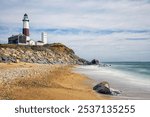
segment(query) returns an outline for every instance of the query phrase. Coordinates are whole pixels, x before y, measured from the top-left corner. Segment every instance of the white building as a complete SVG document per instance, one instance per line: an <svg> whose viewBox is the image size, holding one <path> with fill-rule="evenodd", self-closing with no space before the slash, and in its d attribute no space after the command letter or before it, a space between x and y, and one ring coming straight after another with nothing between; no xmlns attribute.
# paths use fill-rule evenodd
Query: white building
<svg viewBox="0 0 150 117"><path fill-rule="evenodd" d="M41 35L41 39L44 44L47 44L47 33L46 32L42 32Z"/></svg>
<svg viewBox="0 0 150 117"><path fill-rule="evenodd" d="M27 45L35 45L35 41L31 40L28 40L27 43Z"/></svg>
<svg viewBox="0 0 150 117"><path fill-rule="evenodd" d="M35 45L38 45L43 46L44 45L43 41L37 41L36 40Z"/></svg>

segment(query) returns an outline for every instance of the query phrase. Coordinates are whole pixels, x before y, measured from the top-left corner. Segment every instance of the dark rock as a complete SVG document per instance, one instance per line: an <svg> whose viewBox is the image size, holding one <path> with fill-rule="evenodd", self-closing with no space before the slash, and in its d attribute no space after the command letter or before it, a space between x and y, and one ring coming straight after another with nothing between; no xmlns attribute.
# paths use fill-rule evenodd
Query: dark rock
<svg viewBox="0 0 150 117"><path fill-rule="evenodd" d="M99 60L93 59L90 64L93 65L99 65Z"/></svg>
<svg viewBox="0 0 150 117"><path fill-rule="evenodd" d="M79 58L77 62L77 64L82 65L89 65L90 63L90 62L82 58Z"/></svg>
<svg viewBox="0 0 150 117"><path fill-rule="evenodd" d="M47 64L49 62L45 59L41 59L37 61L37 63L42 64Z"/></svg>
<svg viewBox="0 0 150 117"><path fill-rule="evenodd" d="M10 62L14 62L15 64L17 59L13 57L8 57L9 61Z"/></svg>
<svg viewBox="0 0 150 117"><path fill-rule="evenodd" d="M109 83L105 81L102 82L93 87L93 91L94 90L99 93L107 94L111 94Z"/></svg>
<svg viewBox="0 0 150 117"><path fill-rule="evenodd" d="M31 59L33 63L37 63L37 60L35 59Z"/></svg>
<svg viewBox="0 0 150 117"><path fill-rule="evenodd" d="M28 59L27 58L23 58L19 60L23 62L28 62Z"/></svg>
<svg viewBox="0 0 150 117"><path fill-rule="evenodd" d="M8 57L7 56L3 56L1 57L2 61L7 62L8 61Z"/></svg>
<svg viewBox="0 0 150 117"><path fill-rule="evenodd" d="M11 62L15 62L16 60L16 58L9 56L4 56L6 55L2 56L1 57L1 61L6 62L4 63Z"/></svg>
<svg viewBox="0 0 150 117"><path fill-rule="evenodd" d="M94 90L99 93L111 95L117 95L121 93L119 90L117 90L110 88L110 86L108 82L104 81L100 83L93 87L93 91Z"/></svg>
<svg viewBox="0 0 150 117"><path fill-rule="evenodd" d="M99 67L110 67L112 65L106 64L99 64Z"/></svg>

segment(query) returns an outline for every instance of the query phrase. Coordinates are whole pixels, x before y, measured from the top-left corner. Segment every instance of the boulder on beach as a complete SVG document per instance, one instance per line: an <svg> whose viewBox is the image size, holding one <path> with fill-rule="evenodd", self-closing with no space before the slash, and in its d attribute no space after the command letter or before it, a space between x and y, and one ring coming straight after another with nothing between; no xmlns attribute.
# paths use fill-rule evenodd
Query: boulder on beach
<svg viewBox="0 0 150 117"><path fill-rule="evenodd" d="M93 87L93 91L94 90L99 93L107 94L111 94L110 87L109 83L105 81L102 82Z"/></svg>
<svg viewBox="0 0 150 117"><path fill-rule="evenodd" d="M99 65L99 60L93 59L90 63L90 64L95 65Z"/></svg>
<svg viewBox="0 0 150 117"><path fill-rule="evenodd" d="M117 95L121 93L119 92L121 91L110 88L110 84L106 81L104 81L94 86L93 89L94 90L99 93L111 95Z"/></svg>

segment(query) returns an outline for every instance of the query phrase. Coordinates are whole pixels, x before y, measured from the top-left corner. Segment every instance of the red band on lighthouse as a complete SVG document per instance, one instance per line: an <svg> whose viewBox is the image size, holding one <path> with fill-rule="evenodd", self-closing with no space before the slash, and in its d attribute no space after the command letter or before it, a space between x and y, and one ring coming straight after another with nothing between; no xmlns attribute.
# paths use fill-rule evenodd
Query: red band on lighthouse
<svg viewBox="0 0 150 117"><path fill-rule="evenodd" d="M23 28L23 33L25 36L29 36L29 29L25 28Z"/></svg>

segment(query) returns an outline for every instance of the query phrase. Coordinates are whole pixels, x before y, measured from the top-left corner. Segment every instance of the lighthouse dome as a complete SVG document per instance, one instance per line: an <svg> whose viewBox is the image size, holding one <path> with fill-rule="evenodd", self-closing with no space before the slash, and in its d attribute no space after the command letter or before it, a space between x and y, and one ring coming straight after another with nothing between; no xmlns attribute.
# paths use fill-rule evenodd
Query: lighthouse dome
<svg viewBox="0 0 150 117"><path fill-rule="evenodd" d="M23 19L23 21L29 21L28 16L25 12Z"/></svg>

